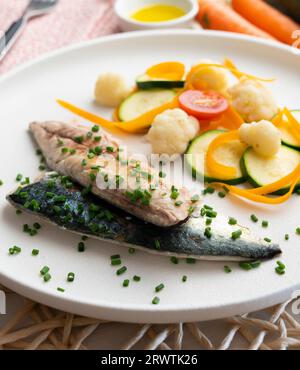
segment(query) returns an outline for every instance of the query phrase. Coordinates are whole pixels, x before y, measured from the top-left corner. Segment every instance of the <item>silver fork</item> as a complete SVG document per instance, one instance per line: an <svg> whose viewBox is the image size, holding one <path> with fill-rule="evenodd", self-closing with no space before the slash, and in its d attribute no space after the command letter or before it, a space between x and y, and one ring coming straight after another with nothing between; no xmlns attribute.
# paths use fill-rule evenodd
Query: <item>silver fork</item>
<svg viewBox="0 0 300 370"><path fill-rule="evenodd" d="M0 62L10 49L18 37L21 33L23 29L26 24L31 18L43 15L49 13L52 9L58 2L60 0L31 0L20 18L11 24L11 25L4 33L0 38Z"/></svg>

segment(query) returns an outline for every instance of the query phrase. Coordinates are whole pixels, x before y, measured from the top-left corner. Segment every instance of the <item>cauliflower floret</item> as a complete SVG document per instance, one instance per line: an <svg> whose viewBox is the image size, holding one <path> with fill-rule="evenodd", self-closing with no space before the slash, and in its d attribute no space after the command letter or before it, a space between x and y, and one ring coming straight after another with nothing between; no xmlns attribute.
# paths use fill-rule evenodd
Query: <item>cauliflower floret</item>
<svg viewBox="0 0 300 370"><path fill-rule="evenodd" d="M196 68L194 72L191 77L191 82L196 89L213 90L222 93L226 91L229 85L229 80L228 76L227 71L221 68L205 66L201 67L201 64L219 64L207 59L202 59L192 67Z"/></svg>
<svg viewBox="0 0 300 370"><path fill-rule="evenodd" d="M197 135L199 128L199 123L197 119L188 115L187 113L180 109L177 108L164 111L164 112L156 116L148 133L147 137L151 144L153 153L158 154L166 154L170 155L177 154L183 154L186 150L190 141Z"/></svg>
<svg viewBox="0 0 300 370"><path fill-rule="evenodd" d="M253 147L254 151L263 156L270 157L276 155L280 149L281 145L281 135L279 130L269 121L263 120L256 122L243 124L240 128L239 131L240 140L245 143Z"/></svg>
<svg viewBox="0 0 300 370"><path fill-rule="evenodd" d="M275 100L270 90L263 85L258 81L246 78L242 78L238 83L232 86L227 90L229 94L232 98L232 103L234 108L242 115L246 122L258 121L264 119L269 120L278 112L278 108L276 104Z"/></svg>
<svg viewBox="0 0 300 370"><path fill-rule="evenodd" d="M104 73L99 76L95 86L95 90L94 94L97 102L102 105L110 107L117 107L131 92L131 90L126 83L122 75L114 73L108 72L109 73Z"/></svg>

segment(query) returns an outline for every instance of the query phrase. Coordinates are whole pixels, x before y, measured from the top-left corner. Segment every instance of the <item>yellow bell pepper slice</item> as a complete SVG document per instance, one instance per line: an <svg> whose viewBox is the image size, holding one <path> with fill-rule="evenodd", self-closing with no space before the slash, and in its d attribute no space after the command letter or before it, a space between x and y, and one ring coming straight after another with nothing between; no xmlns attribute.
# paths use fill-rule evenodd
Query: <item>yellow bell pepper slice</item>
<svg viewBox="0 0 300 370"><path fill-rule="evenodd" d="M206 164L208 168L209 172L213 176L228 179L233 178L236 174L236 169L233 167L227 166L219 163L215 160L214 155L215 150L221 145L234 140L239 140L239 134L237 130L233 131L227 132L216 137L210 144L207 151L206 158Z"/></svg>
<svg viewBox="0 0 300 370"><path fill-rule="evenodd" d="M178 100L177 96L170 102L162 105L145 113L137 118L132 120L123 122L119 121L112 122L102 117L86 111L71 104L62 100L57 100L58 104L59 104L64 108L81 117L96 124L101 126L111 131L115 131L118 129L124 131L128 133L140 133L151 125L155 117L159 114L163 112L168 109L173 109L179 107Z"/></svg>
<svg viewBox="0 0 300 370"><path fill-rule="evenodd" d="M279 204L284 202L289 199L293 192L300 178L300 163L292 172L281 179L273 183L260 187L253 189L242 189L238 187L229 185L222 183L214 183L214 185L225 187L231 193L255 202L263 203L268 204ZM290 185L290 188L288 192L282 196L271 198L264 195L272 193Z"/></svg>
<svg viewBox="0 0 300 370"><path fill-rule="evenodd" d="M152 78L168 80L182 80L183 77L185 73L185 65L179 62L164 62L155 65L149 68L146 72L147 75Z"/></svg>

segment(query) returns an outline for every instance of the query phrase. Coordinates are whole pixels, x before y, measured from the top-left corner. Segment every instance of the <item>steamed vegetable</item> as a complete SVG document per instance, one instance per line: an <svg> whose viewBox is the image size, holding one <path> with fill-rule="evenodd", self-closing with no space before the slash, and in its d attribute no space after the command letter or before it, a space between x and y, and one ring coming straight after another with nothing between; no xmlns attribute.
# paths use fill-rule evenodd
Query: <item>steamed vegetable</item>
<svg viewBox="0 0 300 370"><path fill-rule="evenodd" d="M154 109L172 101L176 94L173 90L161 89L151 89L153 90L142 91L138 91L134 93L124 100L120 106L118 111L118 115L121 121L129 121L134 119Z"/></svg>
<svg viewBox="0 0 300 370"><path fill-rule="evenodd" d="M281 136L280 132L271 122L264 120L261 121L248 124L244 124L240 127L239 132L239 136L241 141L247 144L252 147L255 152L259 155L265 157L270 157L274 156L279 152L281 145Z"/></svg>
<svg viewBox="0 0 300 370"><path fill-rule="evenodd" d="M270 90L265 86L258 81L253 79L241 78L239 82L232 86L228 89L228 93L232 99L232 104L235 109L239 112L246 122L250 122L262 120L271 120L278 112L278 108L274 98Z"/></svg>
<svg viewBox="0 0 300 370"><path fill-rule="evenodd" d="M300 25L295 22L287 16L280 12L276 9L265 2L261 0L232 0L232 5L235 11L236 11L242 16L256 26L265 31L284 43L291 44L295 41L292 37L293 32L300 29Z"/></svg>
<svg viewBox="0 0 300 370"><path fill-rule="evenodd" d="M218 93L211 91L187 90L179 95L179 103L180 107L188 113L200 119L205 120L211 120L219 116L223 113L228 109L228 102L223 96Z"/></svg>
<svg viewBox="0 0 300 370"><path fill-rule="evenodd" d="M193 87L194 89L201 90L212 90L221 93L225 93L225 92L229 86L229 79L226 70L221 68L210 66L217 63L212 62L211 60L207 60L203 59L193 66L190 74L189 75L189 82Z"/></svg>
<svg viewBox="0 0 300 370"><path fill-rule="evenodd" d="M94 95L95 95L95 99L99 104L110 107L116 107L130 94L132 90L126 83L122 75L114 73L104 73L99 76L95 86L95 90Z"/></svg>
<svg viewBox="0 0 300 370"><path fill-rule="evenodd" d="M152 78L146 74L137 78L136 83L138 88L144 90L154 89L158 88L163 89L170 89L183 88L185 84L185 80L171 80L160 78Z"/></svg>
<svg viewBox="0 0 300 370"><path fill-rule="evenodd" d="M219 146L213 153L215 160L222 166L234 168L234 173L231 177L225 176L222 172L214 173L211 172L207 165L207 154L210 144L216 139L222 136L225 132L221 130L212 130L204 133L193 140L188 149L186 158L189 165L192 170L193 176L208 182L212 182L221 181L230 184L238 184L244 182L245 178L242 173L240 167L240 160L246 148L247 147L238 140L233 140L226 142Z"/></svg>
<svg viewBox="0 0 300 370"><path fill-rule="evenodd" d="M267 185L279 180L293 171L300 163L300 153L293 149L282 145L276 155L267 158L258 154L250 147L244 154L241 162L243 171L245 175L248 179L255 187L259 187ZM289 190L289 186L285 186L281 189L277 190L277 194L284 194Z"/></svg>
<svg viewBox="0 0 300 370"><path fill-rule="evenodd" d="M167 110L156 116L148 133L148 140L150 141L152 148L152 152L158 154L167 154L171 155L176 154L183 154L186 150L189 143L197 134L199 130L199 124L197 119L188 115L187 113L180 109L174 109L170 110Z"/></svg>
<svg viewBox="0 0 300 370"><path fill-rule="evenodd" d="M274 39L271 35L256 27L252 24L242 17L231 8L222 1L214 0L199 0L199 12L197 18L198 20L204 28L209 29L225 31L241 33L268 39Z"/></svg>

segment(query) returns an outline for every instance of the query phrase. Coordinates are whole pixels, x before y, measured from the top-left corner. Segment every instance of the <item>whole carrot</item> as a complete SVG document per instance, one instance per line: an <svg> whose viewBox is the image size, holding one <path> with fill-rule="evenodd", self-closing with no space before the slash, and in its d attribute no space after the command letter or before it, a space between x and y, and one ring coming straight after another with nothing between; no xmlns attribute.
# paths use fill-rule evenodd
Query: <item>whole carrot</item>
<svg viewBox="0 0 300 370"><path fill-rule="evenodd" d="M256 27L249 22L237 13L225 3L223 1L211 0L199 0L199 12L197 18L203 27L207 29L219 30L233 32L246 34L269 39L274 39L272 36Z"/></svg>
<svg viewBox="0 0 300 370"><path fill-rule="evenodd" d="M245 18L250 22L272 35L279 40L285 43L290 44L295 40L291 36L295 30L300 30L300 25L299 25L287 16L281 13L276 9L261 0L232 0L232 5L235 11Z"/></svg>

